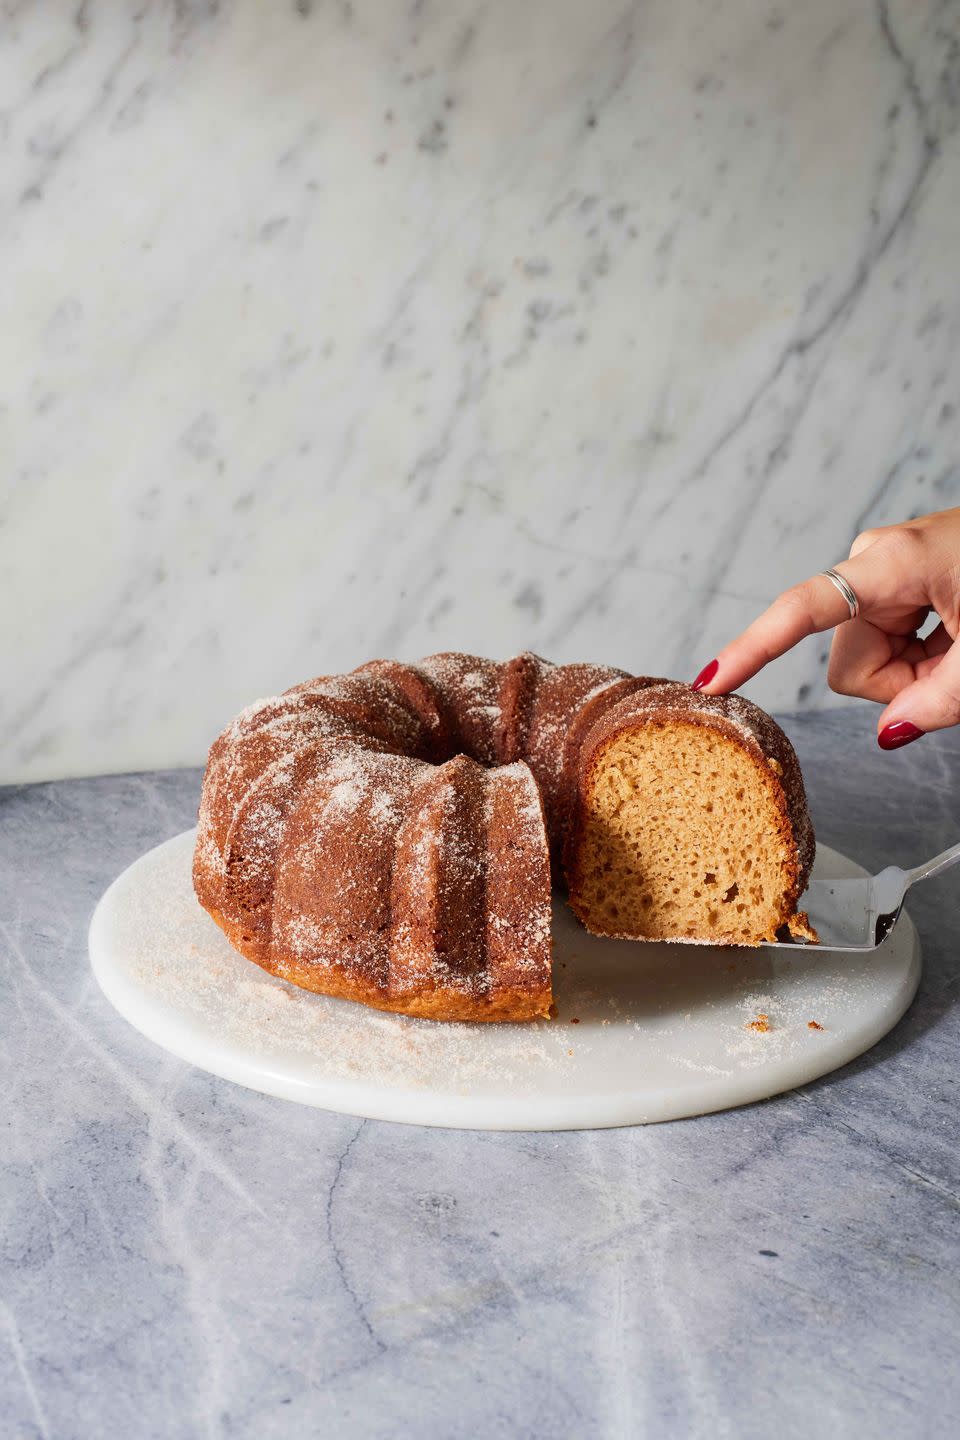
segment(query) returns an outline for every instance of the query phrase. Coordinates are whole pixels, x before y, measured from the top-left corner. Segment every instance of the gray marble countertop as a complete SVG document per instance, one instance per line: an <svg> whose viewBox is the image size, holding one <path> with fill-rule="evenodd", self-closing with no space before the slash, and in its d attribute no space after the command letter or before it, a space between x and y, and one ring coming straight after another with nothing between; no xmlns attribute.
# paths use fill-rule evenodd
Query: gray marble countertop
<svg viewBox="0 0 960 1440"><path fill-rule="evenodd" d="M195 1070L152 1046L109 1009L87 969L86 925L108 881L142 852L193 822L199 774L183 770L0 790L0 863L4 1122L0 1396L4 1436L94 1437L459 1436L752 1437L954 1435L960 1396L960 1191L958 885L955 874L921 887L911 905L926 956L919 998L899 1028L870 1054L837 1074L760 1106L658 1127L554 1135L432 1131L339 1117L247 1091ZM891 756L873 745L874 711L866 709L791 718L821 838L869 865L920 860L958 837L960 732L934 736Z"/></svg>

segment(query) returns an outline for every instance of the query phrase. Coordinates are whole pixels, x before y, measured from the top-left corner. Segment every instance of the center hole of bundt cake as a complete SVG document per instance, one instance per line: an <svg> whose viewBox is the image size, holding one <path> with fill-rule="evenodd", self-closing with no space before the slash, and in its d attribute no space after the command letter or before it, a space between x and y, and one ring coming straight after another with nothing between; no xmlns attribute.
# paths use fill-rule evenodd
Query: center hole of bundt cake
<svg viewBox="0 0 960 1440"><path fill-rule="evenodd" d="M785 874L784 818L762 768L765 762L706 726L673 722L638 726L609 740L595 757L584 793L585 812L577 869L579 877L576 909L589 928L599 933L652 938L700 938L741 943L773 938L780 923Z"/></svg>

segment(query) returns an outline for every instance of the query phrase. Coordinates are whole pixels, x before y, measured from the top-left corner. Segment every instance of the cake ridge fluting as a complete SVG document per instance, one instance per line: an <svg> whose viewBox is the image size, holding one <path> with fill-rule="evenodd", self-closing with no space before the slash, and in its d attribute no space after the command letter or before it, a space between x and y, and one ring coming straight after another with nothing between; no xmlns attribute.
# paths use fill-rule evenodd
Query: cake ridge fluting
<svg viewBox="0 0 960 1440"><path fill-rule="evenodd" d="M693 765L718 764L774 848L751 875L757 848L745 852L742 897L717 915L715 939L757 944L792 919L812 862L814 845L797 758L777 724L740 696L712 699L678 684L595 664L555 665L527 651L506 662L444 651L414 663L375 659L345 675L319 677L245 707L211 746L201 797L193 875L197 897L243 955L294 984L400 1013L446 1020L530 1020L551 1013L551 886L569 887L572 907L591 930L650 938L670 922L669 875L654 874L652 829L695 825L711 845L713 805L678 780L659 821L635 775L657 776L658 752L671 745ZM630 931L617 931L604 875L625 870L624 845L646 850L649 924L642 894L633 906ZM713 900L690 890L677 938L709 939ZM633 822L645 804L646 819L638 841Z"/></svg>

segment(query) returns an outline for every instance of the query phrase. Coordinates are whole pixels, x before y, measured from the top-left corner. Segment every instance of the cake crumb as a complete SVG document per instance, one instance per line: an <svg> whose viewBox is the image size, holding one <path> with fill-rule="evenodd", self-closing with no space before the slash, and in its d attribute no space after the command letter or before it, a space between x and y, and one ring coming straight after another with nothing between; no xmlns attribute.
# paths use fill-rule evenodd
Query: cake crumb
<svg viewBox="0 0 960 1440"><path fill-rule="evenodd" d="M820 943L817 931L810 923L808 914L804 911L798 911L787 924L787 930L792 940L815 945Z"/></svg>
<svg viewBox="0 0 960 1440"><path fill-rule="evenodd" d="M771 1031L772 1027L769 1022L769 1017L766 1013L760 1012L755 1019L747 1023L746 1028L757 1033L766 1033Z"/></svg>
<svg viewBox="0 0 960 1440"><path fill-rule="evenodd" d="M807 1023L809 1029L814 1030L821 1031L825 1028L821 1024L814 1020L809 1020Z"/></svg>

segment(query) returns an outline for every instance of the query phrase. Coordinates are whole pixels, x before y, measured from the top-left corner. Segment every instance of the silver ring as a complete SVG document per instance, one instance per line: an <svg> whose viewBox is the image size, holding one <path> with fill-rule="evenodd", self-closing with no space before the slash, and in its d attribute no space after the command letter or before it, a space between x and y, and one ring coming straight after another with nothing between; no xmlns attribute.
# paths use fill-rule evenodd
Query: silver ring
<svg viewBox="0 0 960 1440"><path fill-rule="evenodd" d="M856 592L844 576L834 569L829 569L819 573L831 582L843 597L849 607L850 619L856 619L860 612L860 604Z"/></svg>

